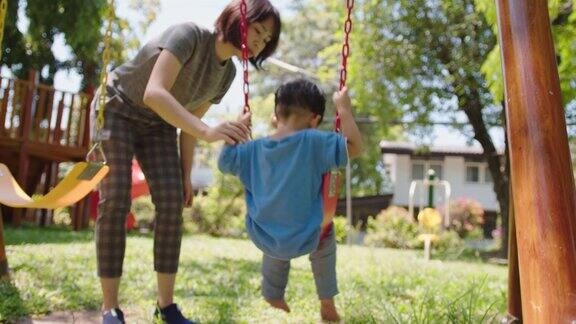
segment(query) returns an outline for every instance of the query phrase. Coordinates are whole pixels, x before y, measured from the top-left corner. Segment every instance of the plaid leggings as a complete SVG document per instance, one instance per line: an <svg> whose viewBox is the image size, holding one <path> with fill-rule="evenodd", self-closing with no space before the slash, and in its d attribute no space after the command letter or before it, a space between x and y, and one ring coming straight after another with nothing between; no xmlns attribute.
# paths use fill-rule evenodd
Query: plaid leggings
<svg viewBox="0 0 576 324"><path fill-rule="evenodd" d="M181 164L178 149L176 128L165 122L151 110L134 106L121 99L118 94L112 95L113 89L109 89L105 112L105 129L110 131L110 138L102 143L110 171L101 183L98 216L96 223L96 243L98 270L98 276L105 278L116 278L122 275L123 263L126 241L125 221L131 205L131 168L133 156L135 155L144 173L149 186L155 210L154 247L154 270L161 273L176 273L178 268L182 231L183 190Z"/></svg>

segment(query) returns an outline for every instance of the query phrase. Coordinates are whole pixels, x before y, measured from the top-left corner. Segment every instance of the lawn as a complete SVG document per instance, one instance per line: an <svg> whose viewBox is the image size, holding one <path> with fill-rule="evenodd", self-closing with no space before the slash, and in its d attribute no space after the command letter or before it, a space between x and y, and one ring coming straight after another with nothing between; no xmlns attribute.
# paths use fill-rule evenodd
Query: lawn
<svg viewBox="0 0 576 324"><path fill-rule="evenodd" d="M337 297L337 306L346 323L469 323L496 322L505 311L507 271L505 267L474 262L446 261L424 261L418 252L375 248L338 246L338 273L340 293ZM176 299L186 314L204 323L317 323L319 318L315 290L308 260L304 257L293 261L287 299L293 313L286 314L268 307L261 299L259 293L260 280L259 269L261 254L249 241L190 235L184 238L176 294ZM57 310L98 310L101 296L95 270L95 251L92 234L88 231L75 233L67 230L30 228L16 229L6 228L8 262L11 268L12 284L0 283L0 323L24 316L37 317ZM131 322L149 323L155 299L155 278L152 269L152 238L148 235L131 235L128 240L121 294L121 302Z"/></svg>

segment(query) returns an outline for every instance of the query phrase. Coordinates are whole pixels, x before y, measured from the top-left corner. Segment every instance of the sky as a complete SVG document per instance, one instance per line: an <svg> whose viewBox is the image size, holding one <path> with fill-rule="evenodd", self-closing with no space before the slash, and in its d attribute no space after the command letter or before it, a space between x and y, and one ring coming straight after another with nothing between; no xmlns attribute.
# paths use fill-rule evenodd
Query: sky
<svg viewBox="0 0 576 324"><path fill-rule="evenodd" d="M143 44L151 38L161 33L170 26L181 22L192 21L208 28L213 29L214 22L221 11L230 0L161 0L161 8L156 20L149 27L141 42ZM241 73L237 73L236 78L227 94L219 105L211 109L207 116L210 121L210 116L219 115L223 112L238 112L242 105ZM433 145L447 145L454 146L467 145L467 140L458 132L445 127L435 127ZM59 72L55 78L55 85L57 89L76 92L79 88L80 78L77 73ZM61 38L56 43L53 49L57 58L64 59L71 54ZM279 9L284 18L290 15L289 8L291 0L270 0ZM116 0L119 15L126 18L129 0ZM503 147L503 130L492 130L491 134L495 140L497 146ZM26 28L25 22L18 26L21 30ZM420 138L410 137L412 141L419 142ZM242 68L237 64L239 72ZM355 54L351 48L351 55Z"/></svg>

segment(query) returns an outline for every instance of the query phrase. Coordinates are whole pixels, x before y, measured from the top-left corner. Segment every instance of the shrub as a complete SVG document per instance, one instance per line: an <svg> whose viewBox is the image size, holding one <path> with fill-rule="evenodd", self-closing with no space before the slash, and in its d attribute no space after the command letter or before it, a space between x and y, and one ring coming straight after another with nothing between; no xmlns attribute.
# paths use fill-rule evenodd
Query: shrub
<svg viewBox="0 0 576 324"><path fill-rule="evenodd" d="M477 228L481 227L484 222L484 211L480 203L470 199L460 199L450 203L450 229L456 231L462 238L466 238L470 232L472 232Z"/></svg>
<svg viewBox="0 0 576 324"><path fill-rule="evenodd" d="M420 245L417 239L419 232L418 226L404 208L392 206L387 209L382 211L375 219L369 219L368 224L368 234L366 237L366 245L395 248L414 248Z"/></svg>
<svg viewBox="0 0 576 324"><path fill-rule="evenodd" d="M155 214L155 207L151 200L151 196L147 195L136 198L132 201L131 210L135 217L136 221L136 227L140 229L145 229L152 230L154 222Z"/></svg>
<svg viewBox="0 0 576 324"><path fill-rule="evenodd" d="M457 232L451 230L447 230L440 233L437 241L432 244L432 256L443 259L456 259L461 255L465 248L465 241L461 238Z"/></svg>
<svg viewBox="0 0 576 324"><path fill-rule="evenodd" d="M204 233L216 236L245 237L244 222L244 218L246 211L244 199L244 192L242 187L237 179L231 176L226 176L220 175L221 179L217 184L209 188L206 195L195 197L191 214L191 219L197 226L198 231Z"/></svg>
<svg viewBox="0 0 576 324"><path fill-rule="evenodd" d="M348 226L347 221L345 217L334 217L334 228L336 240L337 243L341 243L342 244L346 243L348 231Z"/></svg>

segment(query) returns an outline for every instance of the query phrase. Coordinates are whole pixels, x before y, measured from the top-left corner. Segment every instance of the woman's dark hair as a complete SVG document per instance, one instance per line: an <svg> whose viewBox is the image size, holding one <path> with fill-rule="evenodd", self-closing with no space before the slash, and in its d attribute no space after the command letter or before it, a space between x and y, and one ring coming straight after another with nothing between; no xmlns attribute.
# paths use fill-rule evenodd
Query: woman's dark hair
<svg viewBox="0 0 576 324"><path fill-rule="evenodd" d="M278 10L267 0L246 0L247 6L247 18L248 24L256 22L262 22L271 17L273 18L275 27L270 40L265 47L256 57L250 58L250 61L255 68L260 69L262 62L273 54L277 47L281 30L281 20ZM218 35L222 36L223 40L232 44L236 47L241 49L241 42L240 23L241 19L240 10L240 0L233 0L227 5L218 18L215 24L215 30Z"/></svg>
<svg viewBox="0 0 576 324"><path fill-rule="evenodd" d="M278 117L287 118L298 109L304 109L320 116L320 122L322 121L325 110L326 102L325 96L322 90L314 83L306 79L296 79L283 84L275 91L275 112Z"/></svg>

